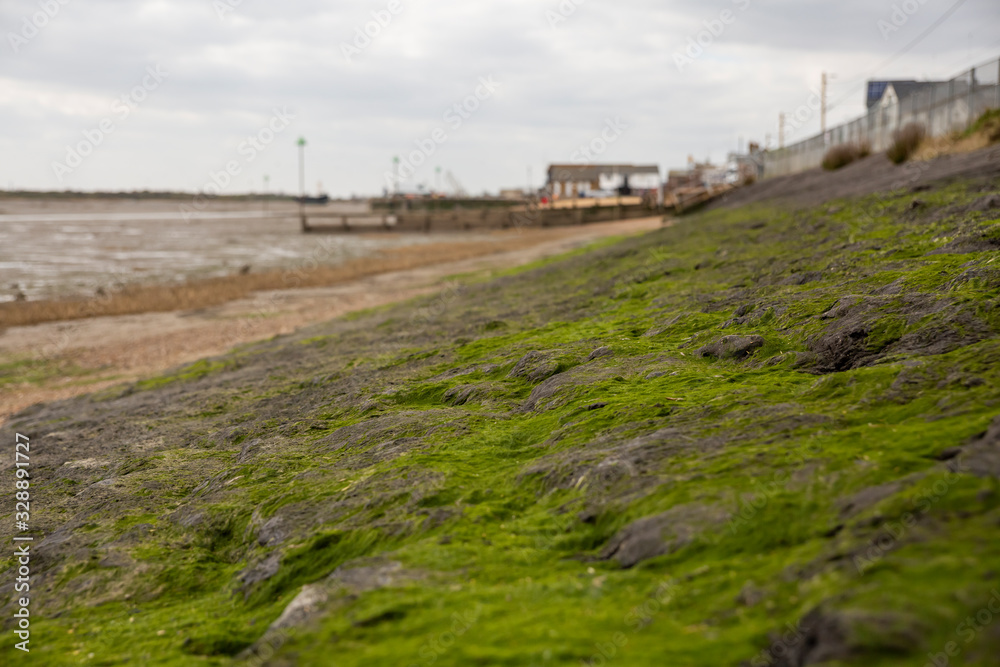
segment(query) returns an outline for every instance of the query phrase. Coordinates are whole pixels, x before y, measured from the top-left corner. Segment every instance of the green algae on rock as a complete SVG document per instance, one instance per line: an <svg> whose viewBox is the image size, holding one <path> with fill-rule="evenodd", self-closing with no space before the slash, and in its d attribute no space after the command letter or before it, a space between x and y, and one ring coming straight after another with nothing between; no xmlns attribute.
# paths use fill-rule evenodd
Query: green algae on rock
<svg viewBox="0 0 1000 667"><path fill-rule="evenodd" d="M590 664L610 645L621 665L917 665L952 641L961 641L965 665L990 665L1000 651L1000 618L965 641L955 626L988 605L1000 560L997 416L1000 412L1000 290L994 243L1000 231L997 182L973 179L936 184L919 195L899 190L805 209L767 203L709 210L650 235L602 245L453 289L444 308L425 298L318 325L113 391L32 408L14 417L2 432L32 435L34 516L44 537L33 548L32 619L43 664L132 664L551 665ZM10 610L14 591L4 582L0 602Z"/></svg>

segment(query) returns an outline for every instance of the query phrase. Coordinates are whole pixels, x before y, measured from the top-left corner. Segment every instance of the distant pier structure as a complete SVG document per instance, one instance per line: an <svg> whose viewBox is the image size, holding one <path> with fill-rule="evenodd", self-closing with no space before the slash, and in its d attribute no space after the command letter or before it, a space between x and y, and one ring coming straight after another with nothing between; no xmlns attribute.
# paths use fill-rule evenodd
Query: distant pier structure
<svg viewBox="0 0 1000 667"><path fill-rule="evenodd" d="M369 210L346 212L334 206L303 207L302 231L331 233L384 231L399 232L443 232L556 227L656 216L662 213L662 183L658 165L606 164L552 164L548 171L548 183L543 190L530 192L508 189L499 197L444 197L436 193L396 194L369 202Z"/></svg>

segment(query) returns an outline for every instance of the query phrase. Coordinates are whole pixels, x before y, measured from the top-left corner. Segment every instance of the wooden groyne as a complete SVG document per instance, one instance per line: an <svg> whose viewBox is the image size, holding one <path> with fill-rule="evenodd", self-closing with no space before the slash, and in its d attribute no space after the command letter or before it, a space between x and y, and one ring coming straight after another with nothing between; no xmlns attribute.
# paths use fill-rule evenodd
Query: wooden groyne
<svg viewBox="0 0 1000 667"><path fill-rule="evenodd" d="M386 231L412 233L475 231L504 229L560 227L655 216L662 213L662 209L642 204L625 204L617 206L562 207L556 208L530 205L507 208L458 209L447 211L402 212L394 214L346 215L307 211L302 216L302 231L309 233L341 233Z"/></svg>

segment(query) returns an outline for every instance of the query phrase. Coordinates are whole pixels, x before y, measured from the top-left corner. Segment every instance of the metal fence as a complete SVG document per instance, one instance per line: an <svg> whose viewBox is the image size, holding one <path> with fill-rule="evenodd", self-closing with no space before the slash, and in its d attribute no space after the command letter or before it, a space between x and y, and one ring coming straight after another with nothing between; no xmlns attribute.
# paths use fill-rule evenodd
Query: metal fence
<svg viewBox="0 0 1000 667"><path fill-rule="evenodd" d="M764 178L800 172L820 166L826 152L830 147L842 144L868 142L874 152L884 151L891 145L894 131L913 121L923 125L929 136L936 137L965 129L989 108L1000 108L1000 58L969 70L947 81L925 86L900 100L887 103L886 98L872 106L866 115L844 124L829 129L824 133L782 148L764 153Z"/></svg>

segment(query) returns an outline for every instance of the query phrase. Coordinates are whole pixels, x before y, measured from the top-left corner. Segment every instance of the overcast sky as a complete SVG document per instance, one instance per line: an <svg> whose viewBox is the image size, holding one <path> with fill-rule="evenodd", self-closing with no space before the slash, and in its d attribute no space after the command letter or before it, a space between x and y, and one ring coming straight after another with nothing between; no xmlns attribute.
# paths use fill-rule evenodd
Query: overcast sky
<svg viewBox="0 0 1000 667"><path fill-rule="evenodd" d="M266 174L272 190L298 191L296 139L306 137L306 187L340 196L381 192L394 156L423 163L403 187L434 186L438 166L475 192L527 185L529 168L535 185L541 184L547 163L579 161L581 146L604 147L597 161L655 163L663 170L684 165L689 154L718 161L742 138L777 143L777 114L807 103L824 70L832 72L830 124L854 117L862 111L865 78L944 78L1000 55L1000 1L960 0L958 9L910 50L892 59L954 6L956 0L714 0L563 0L370 0L346 2L325 0L0 0L0 187L40 189L203 189L230 164L235 174L224 192L260 191ZM792 138L818 133L817 113ZM684 50L700 38L702 52ZM368 25L370 44L358 37Z"/></svg>

